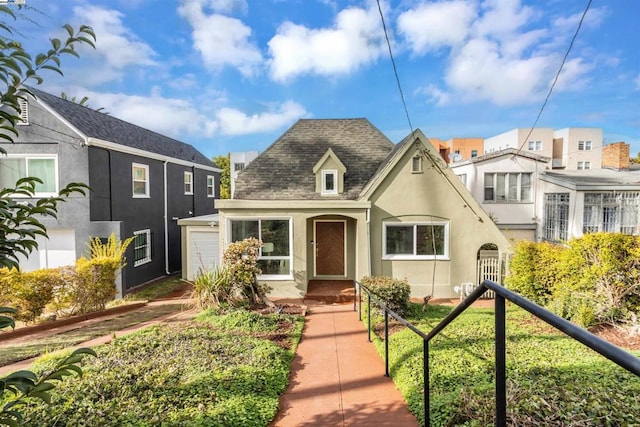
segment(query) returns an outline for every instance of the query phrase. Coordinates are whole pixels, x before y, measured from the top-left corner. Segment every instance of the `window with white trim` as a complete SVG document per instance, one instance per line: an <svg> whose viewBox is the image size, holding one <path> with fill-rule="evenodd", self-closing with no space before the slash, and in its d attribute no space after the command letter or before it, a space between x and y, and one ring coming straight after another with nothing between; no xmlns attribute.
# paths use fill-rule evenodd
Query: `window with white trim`
<svg viewBox="0 0 640 427"><path fill-rule="evenodd" d="M401 260L424 259L449 259L449 222L436 222L404 223L383 223L383 259L397 259Z"/></svg>
<svg viewBox="0 0 640 427"><path fill-rule="evenodd" d="M474 158L478 157L478 150L471 150L471 158Z"/></svg>
<svg viewBox="0 0 640 427"><path fill-rule="evenodd" d="M28 125L29 123L29 105L26 99L20 98L19 97L18 102L20 108L19 115L19 119L16 123L16 125Z"/></svg>
<svg viewBox="0 0 640 427"><path fill-rule="evenodd" d="M591 162L589 161L578 161L577 165L577 169L580 170L587 170L591 169Z"/></svg>
<svg viewBox="0 0 640 427"><path fill-rule="evenodd" d="M193 193L193 174L194 173L185 171L184 174L184 194L187 195L192 195Z"/></svg>
<svg viewBox="0 0 640 427"><path fill-rule="evenodd" d="M234 163L234 171L236 172L241 171L245 169L245 163L243 162L236 162L238 163Z"/></svg>
<svg viewBox="0 0 640 427"><path fill-rule="evenodd" d="M207 175L207 197L212 198L210 197L215 197L215 177L212 175Z"/></svg>
<svg viewBox="0 0 640 427"><path fill-rule="evenodd" d="M258 219L229 219L229 228L230 232L229 241L232 242L240 241L252 237L258 239L262 242L258 259L258 265L262 272L260 277L264 279L271 279L290 278L292 274L292 230L290 218L262 218Z"/></svg>
<svg viewBox="0 0 640 427"><path fill-rule="evenodd" d="M133 233L134 237L133 245L134 247L134 267L135 267L151 262L151 231L148 229L144 230L136 231Z"/></svg>
<svg viewBox="0 0 640 427"><path fill-rule="evenodd" d="M466 187L467 179L467 174L465 173L466 174L461 174L457 175L459 179L460 179L464 186L465 185Z"/></svg>
<svg viewBox="0 0 640 427"><path fill-rule="evenodd" d="M542 141L537 140L535 141L528 141L528 150L533 151L538 151L542 150Z"/></svg>
<svg viewBox="0 0 640 427"><path fill-rule="evenodd" d="M581 151L587 151L592 150L592 141L578 141L578 150Z"/></svg>
<svg viewBox="0 0 640 427"><path fill-rule="evenodd" d="M484 180L484 202L511 203L528 203L532 201L532 182L531 184L532 173L485 173Z"/></svg>
<svg viewBox="0 0 640 427"><path fill-rule="evenodd" d="M322 189L321 194L325 195L329 195L338 194L338 175L337 170L322 170Z"/></svg>
<svg viewBox="0 0 640 427"><path fill-rule="evenodd" d="M53 196L58 194L58 183L57 156L18 155L8 154L10 155L0 157L0 186L3 188L14 188L18 180L27 177L34 177L40 179L42 183L35 183L35 196ZM20 198L20 195L15 196Z"/></svg>
<svg viewBox="0 0 640 427"><path fill-rule="evenodd" d="M412 173L421 173L423 172L422 167L422 157L418 155L417 155L412 158Z"/></svg>
<svg viewBox="0 0 640 427"><path fill-rule="evenodd" d="M132 163L132 179L133 197L149 197L149 169L148 165Z"/></svg>
<svg viewBox="0 0 640 427"><path fill-rule="evenodd" d="M640 192L610 192L608 193L585 193L584 198L583 229L583 233L600 232L617 232L636 235L640 234Z"/></svg>
<svg viewBox="0 0 640 427"><path fill-rule="evenodd" d="M544 193L543 236L543 240L554 242L564 242L568 240L569 206L570 197L569 193Z"/></svg>

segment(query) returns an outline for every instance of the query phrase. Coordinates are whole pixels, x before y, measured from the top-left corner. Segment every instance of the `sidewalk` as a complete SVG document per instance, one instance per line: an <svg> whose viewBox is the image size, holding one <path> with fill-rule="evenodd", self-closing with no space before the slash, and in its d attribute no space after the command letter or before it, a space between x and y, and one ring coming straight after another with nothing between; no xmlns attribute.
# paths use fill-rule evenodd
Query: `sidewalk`
<svg viewBox="0 0 640 427"><path fill-rule="evenodd" d="M377 354L373 344L368 342L366 329L360 321L351 304L317 305L309 307L301 340L293 361L289 387L280 400L280 411L271 426L354 426L361 425L392 426L418 426L417 419L409 412L405 402L390 378L384 376L384 362Z"/></svg>

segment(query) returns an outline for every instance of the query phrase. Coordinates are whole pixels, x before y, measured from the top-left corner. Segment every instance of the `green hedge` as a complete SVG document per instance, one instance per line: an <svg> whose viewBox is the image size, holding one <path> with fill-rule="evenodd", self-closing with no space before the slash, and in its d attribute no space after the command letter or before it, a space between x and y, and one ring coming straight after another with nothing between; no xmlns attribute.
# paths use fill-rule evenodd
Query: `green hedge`
<svg viewBox="0 0 640 427"><path fill-rule="evenodd" d="M376 296L385 301L388 307L399 314L403 314L409 305L411 289L407 280L401 280L386 276L367 276L362 278L360 282L374 293Z"/></svg>
<svg viewBox="0 0 640 427"><path fill-rule="evenodd" d="M505 282L509 288L538 303L547 307L562 316L586 327L599 323L632 321L640 306L640 236L635 236L616 233L593 233L571 240L565 245L546 243L520 242L517 246L510 265L510 273Z"/></svg>

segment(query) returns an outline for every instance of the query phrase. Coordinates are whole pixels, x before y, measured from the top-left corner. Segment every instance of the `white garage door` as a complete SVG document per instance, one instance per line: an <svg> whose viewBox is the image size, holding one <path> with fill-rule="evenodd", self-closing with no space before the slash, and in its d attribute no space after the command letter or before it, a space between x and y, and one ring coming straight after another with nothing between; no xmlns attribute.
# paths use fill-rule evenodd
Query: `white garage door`
<svg viewBox="0 0 640 427"><path fill-rule="evenodd" d="M219 233L210 231L190 231L189 237L190 249L189 269L188 280L193 280L194 278L201 269L207 270L218 265L220 257L219 246Z"/></svg>
<svg viewBox="0 0 640 427"><path fill-rule="evenodd" d="M76 260L75 239L75 230L71 229L47 229L49 240L39 236L37 238L38 246L38 250L34 250L30 255L28 259L21 257L20 262L21 269L24 271L31 271L43 268L53 268L68 265L74 265Z"/></svg>

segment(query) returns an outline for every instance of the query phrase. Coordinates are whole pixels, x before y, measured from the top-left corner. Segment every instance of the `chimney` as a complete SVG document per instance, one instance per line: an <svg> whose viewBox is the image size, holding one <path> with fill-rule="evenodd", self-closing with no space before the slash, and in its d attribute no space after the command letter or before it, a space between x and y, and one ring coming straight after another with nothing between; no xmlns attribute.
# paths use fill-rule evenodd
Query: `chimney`
<svg viewBox="0 0 640 427"><path fill-rule="evenodd" d="M629 170L629 145L624 142L616 142L604 146L602 150L602 168L618 170Z"/></svg>

